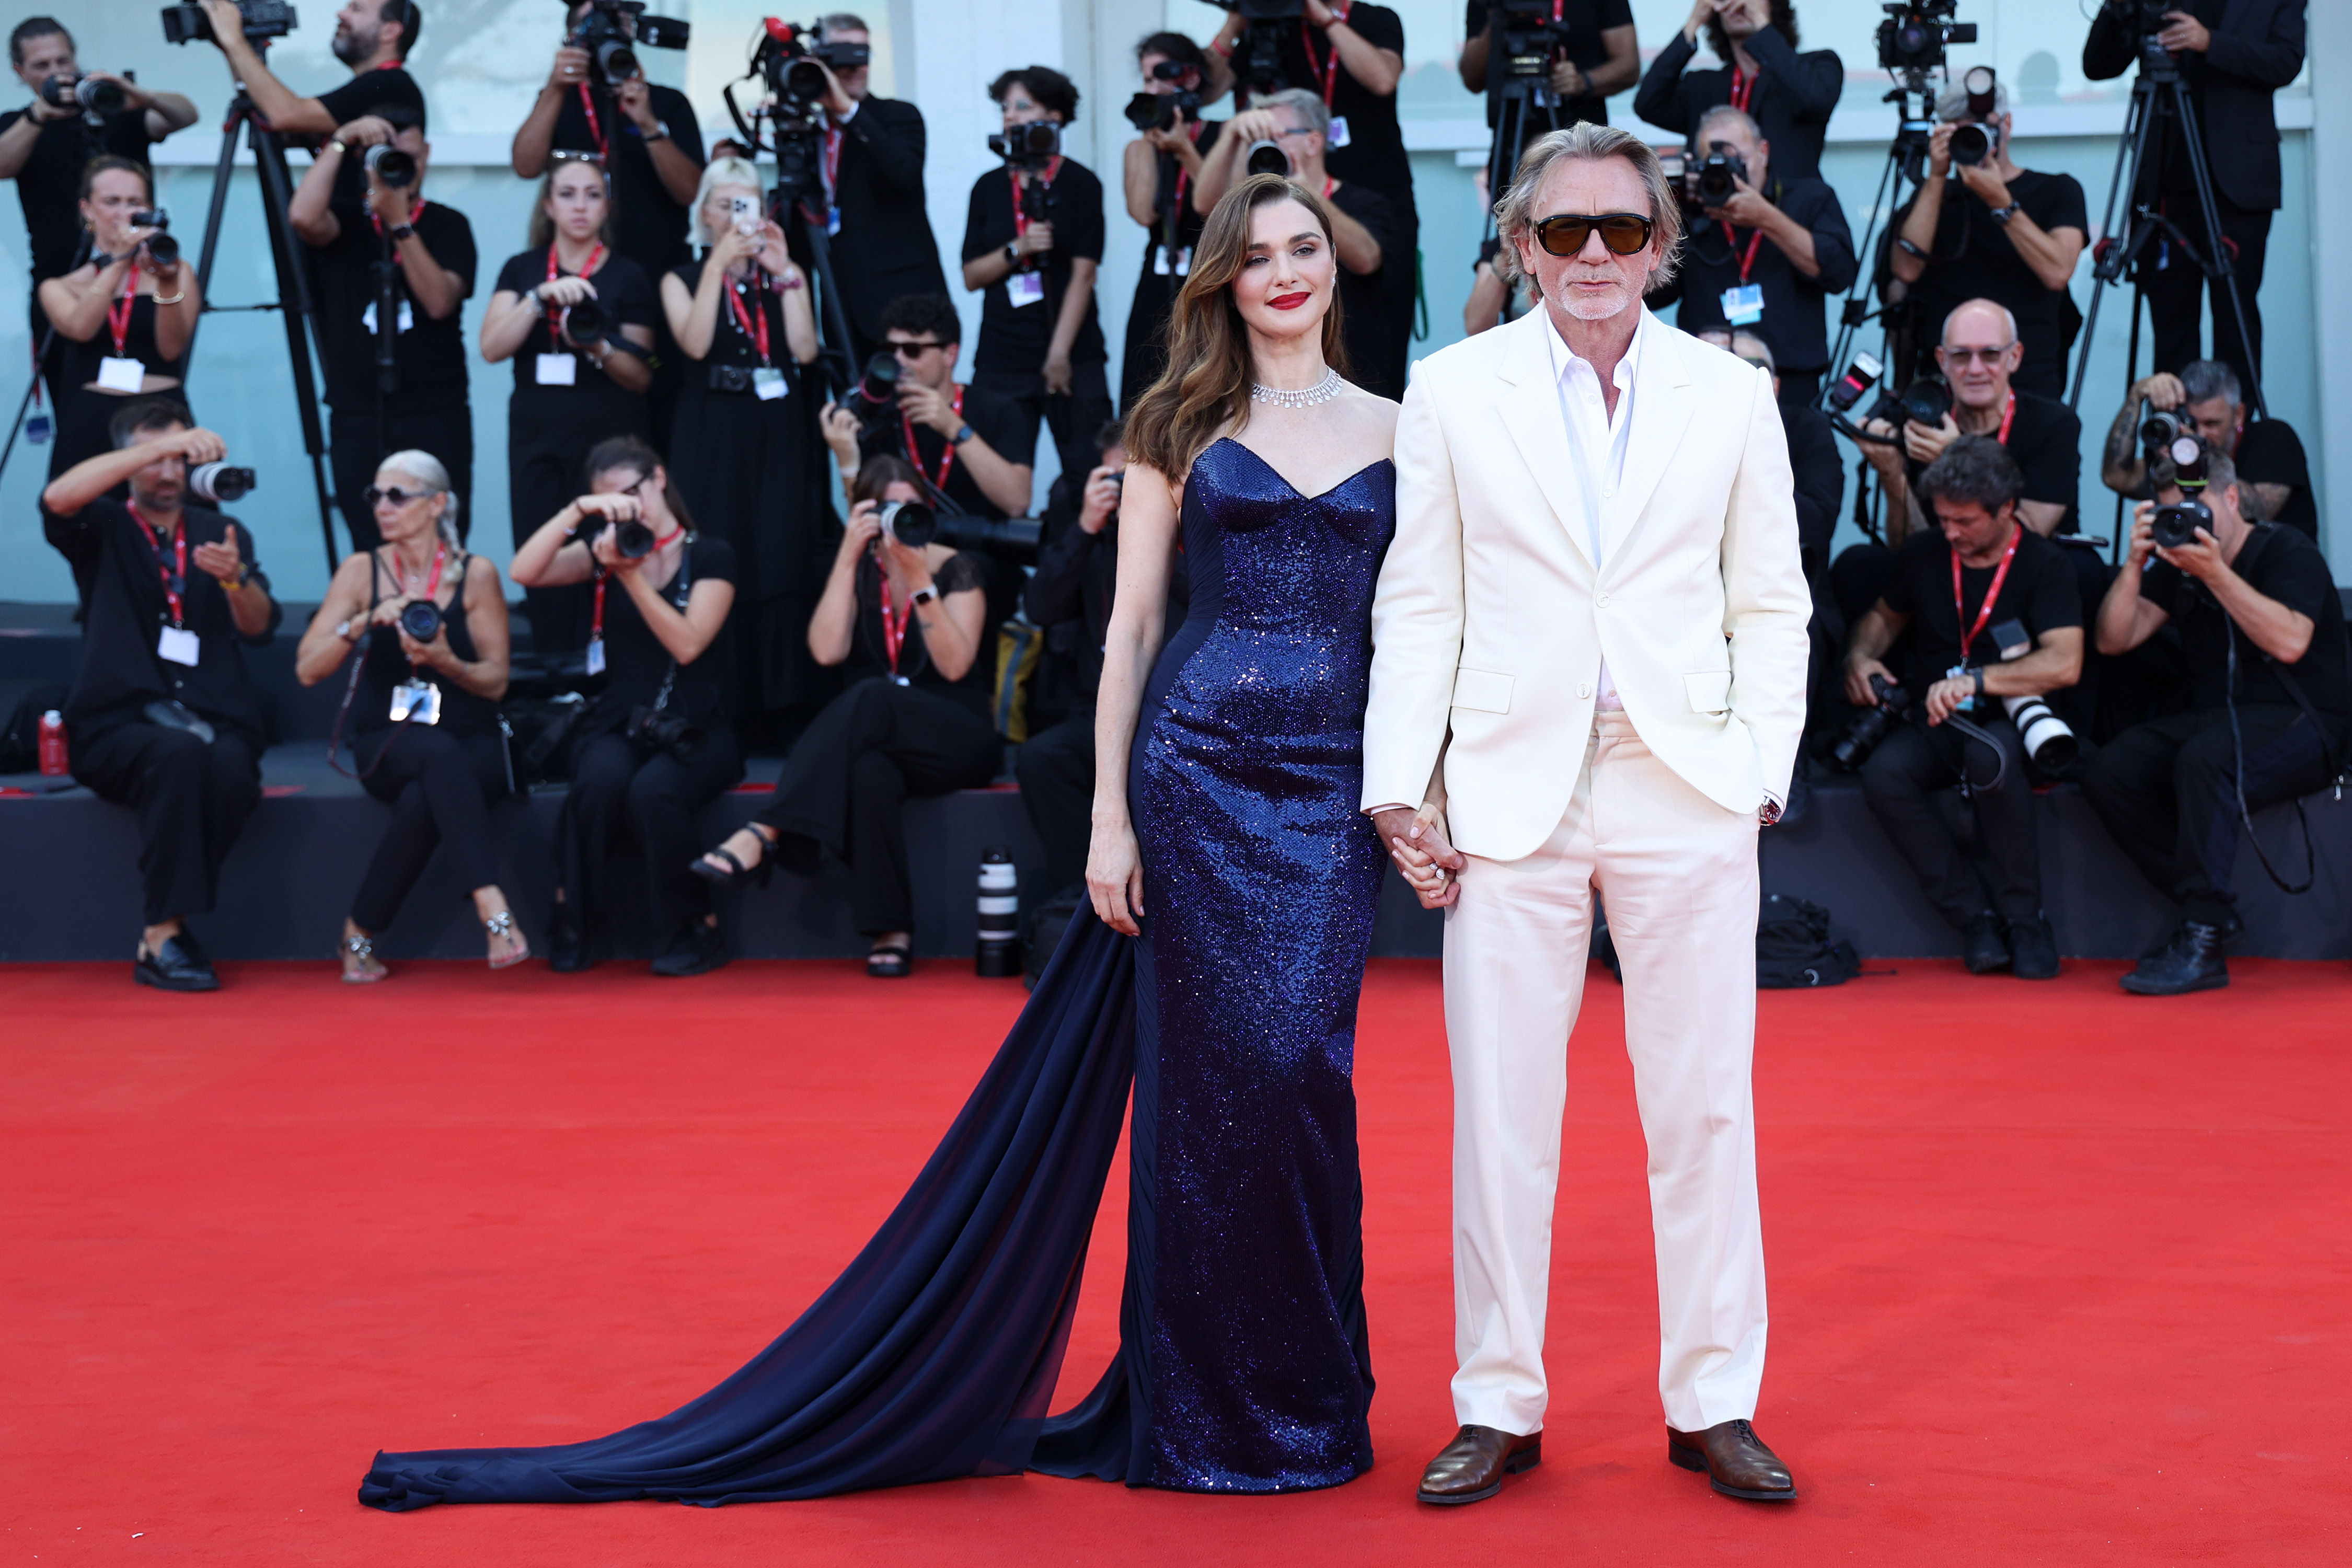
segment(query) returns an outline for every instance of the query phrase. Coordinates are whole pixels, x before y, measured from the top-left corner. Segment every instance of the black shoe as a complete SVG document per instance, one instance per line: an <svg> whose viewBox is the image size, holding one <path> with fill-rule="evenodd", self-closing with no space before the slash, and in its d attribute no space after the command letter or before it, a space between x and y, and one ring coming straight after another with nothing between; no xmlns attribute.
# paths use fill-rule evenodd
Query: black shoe
<svg viewBox="0 0 2352 1568"><path fill-rule="evenodd" d="M1994 973L2010 967L2011 955L2003 935L2003 921L1990 910L1986 910L1971 921L1963 930L1965 965L1971 973L1981 974Z"/></svg>
<svg viewBox="0 0 2352 1568"><path fill-rule="evenodd" d="M167 939L152 952L146 952L143 942L134 966L134 980L141 984L174 992L191 993L217 991L221 986L218 978L200 950L184 932Z"/></svg>
<svg viewBox="0 0 2352 1568"><path fill-rule="evenodd" d="M2224 934L2219 926L2185 921L2164 948L2144 958L2119 982L2127 992L2146 995L2174 995L2229 985L2229 976L2221 949Z"/></svg>
<svg viewBox="0 0 2352 1568"><path fill-rule="evenodd" d="M2007 947L2011 957L2011 973L2018 978L2029 980L2054 979L2060 974L2060 962L2051 924L2045 914L2006 922Z"/></svg>
<svg viewBox="0 0 2352 1568"><path fill-rule="evenodd" d="M571 918L565 906L558 905L549 921L549 964L551 971L562 973L575 973L584 972L593 966L593 961L583 932Z"/></svg>
<svg viewBox="0 0 2352 1568"><path fill-rule="evenodd" d="M716 925L692 920L682 926L674 937L667 950L652 963L651 973L663 977L685 977L701 974L724 966L730 960Z"/></svg>

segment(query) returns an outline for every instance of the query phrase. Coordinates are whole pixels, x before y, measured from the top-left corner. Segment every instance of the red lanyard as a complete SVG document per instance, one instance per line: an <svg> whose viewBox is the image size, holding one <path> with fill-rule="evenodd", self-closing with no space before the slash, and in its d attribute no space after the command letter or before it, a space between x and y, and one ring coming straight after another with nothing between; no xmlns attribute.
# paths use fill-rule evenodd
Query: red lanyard
<svg viewBox="0 0 2352 1568"><path fill-rule="evenodd" d="M184 627L184 606L182 591L186 580L186 528L184 517L174 535L174 566L168 572L163 568L162 545L153 530L141 513L135 502L126 502L126 508L145 536L156 563L174 627Z"/></svg>
<svg viewBox="0 0 2352 1568"><path fill-rule="evenodd" d="M2016 405L2015 395L2012 389L2007 395L2002 416L1996 437L1997 442L2005 447L2012 425Z"/></svg>
<svg viewBox="0 0 2352 1568"><path fill-rule="evenodd" d="M137 270L134 266L126 278L123 291L116 302L109 306L107 318L117 357L125 355L128 330L137 294Z"/></svg>
<svg viewBox="0 0 2352 1568"><path fill-rule="evenodd" d="M1023 205L1020 176L1014 175L1013 181L1013 204L1016 240L1025 237L1030 223ZM1057 174L1062 159L1057 153L1043 172L1029 176L1035 179L1049 192L1053 179ZM1034 270L1024 258L1022 270Z"/></svg>
<svg viewBox="0 0 2352 1568"><path fill-rule="evenodd" d="M427 203L419 196L405 221L406 226L413 226L425 210ZM369 213L371 223L376 234L381 237L383 232L380 216L371 208Z"/></svg>
<svg viewBox="0 0 2352 1568"><path fill-rule="evenodd" d="M591 636L591 643L602 642L606 587L610 574L600 564L595 568L593 604ZM677 529L656 539L646 559L650 560L683 532L683 529ZM437 579L438 564L436 560L436 574Z"/></svg>
<svg viewBox="0 0 2352 1568"><path fill-rule="evenodd" d="M1744 256L1739 258L1738 272L1740 284L1744 286L1748 282L1749 275L1762 237L1760 228L1753 233ZM1722 225L1728 244L1737 251L1736 228L1726 219Z"/></svg>
<svg viewBox="0 0 2352 1568"><path fill-rule="evenodd" d="M584 80L576 86L592 136L597 145L600 161L609 167L609 144L601 129L600 120L593 104L592 90Z"/></svg>
<svg viewBox="0 0 2352 1568"><path fill-rule="evenodd" d="M1729 92L1729 105L1744 113L1748 111L1758 78L1741 70L1735 66L1732 72Z"/></svg>
<svg viewBox="0 0 2352 1568"><path fill-rule="evenodd" d="M723 279L722 288L737 323L748 337L753 338L761 365L770 365L770 335L764 306L757 310L748 310L740 300L739 287L732 279Z"/></svg>
<svg viewBox="0 0 2352 1568"><path fill-rule="evenodd" d="M1337 187L1338 182L1328 174L1320 195L1328 201Z"/></svg>
<svg viewBox="0 0 2352 1568"><path fill-rule="evenodd" d="M442 576L446 556L446 543L436 544L436 549L427 582L423 593L423 597L427 600L436 599L438 584ZM396 572L400 563L396 552L392 559Z"/></svg>
<svg viewBox="0 0 2352 1568"><path fill-rule="evenodd" d="M898 679L900 650L914 607L911 602L894 615L892 598L887 574L878 565L880 607L886 652L892 678Z"/></svg>
<svg viewBox="0 0 2352 1568"><path fill-rule="evenodd" d="M826 196L829 203L837 205L837 177L845 134L838 126L828 124L824 133L824 166Z"/></svg>
<svg viewBox="0 0 2352 1568"><path fill-rule="evenodd" d="M583 267L576 276L586 278L593 273L600 262L605 249L600 240L593 248ZM554 281L561 275L558 261L558 246L551 241L548 256L547 281ZM559 314L551 331L551 339L559 340L568 320L569 310L567 305Z"/></svg>
<svg viewBox="0 0 2352 1568"><path fill-rule="evenodd" d="M1969 661L1974 642L1985 627L1993 610L2020 542L2020 526L2013 523L2011 539L1973 624L1961 642L1961 659L1964 664ZM1966 618L1962 585L1962 569L1958 552L1955 549L1950 555L1955 599L1956 623Z"/></svg>
<svg viewBox="0 0 2352 1568"><path fill-rule="evenodd" d="M922 464L916 440L916 431L910 418L902 411L902 431L907 459L921 473ZM946 442L936 478L931 481L936 488L943 490L953 465L956 448L954 440L950 437ZM965 389L961 384L957 384L951 405L952 409L960 417Z"/></svg>
<svg viewBox="0 0 2352 1568"><path fill-rule="evenodd" d="M1321 79L1321 94L1328 110L1333 102L1339 58L1337 44L1332 44L1330 56L1319 65L1316 60L1312 39L1312 30L1302 14L1301 24L1302 47L1306 52L1310 72L1319 72ZM1349 3L1329 5L1334 16L1334 25L1344 24L1351 8Z"/></svg>
<svg viewBox="0 0 2352 1568"><path fill-rule="evenodd" d="M1189 184L1189 170L1180 163L1177 170L1173 200L1167 217L1167 238L1162 246L1165 250L1172 251L1176 248L1175 237L1181 226ZM1188 127L1188 137L1197 149L1202 125L1196 121Z"/></svg>

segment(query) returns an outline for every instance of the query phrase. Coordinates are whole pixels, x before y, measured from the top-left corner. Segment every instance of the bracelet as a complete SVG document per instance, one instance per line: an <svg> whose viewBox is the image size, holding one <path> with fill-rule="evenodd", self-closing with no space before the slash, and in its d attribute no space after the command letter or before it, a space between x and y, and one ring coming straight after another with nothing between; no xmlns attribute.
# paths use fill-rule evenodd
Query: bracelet
<svg viewBox="0 0 2352 1568"><path fill-rule="evenodd" d="M778 278L774 287L779 293L804 288L804 279L796 273Z"/></svg>
<svg viewBox="0 0 2352 1568"><path fill-rule="evenodd" d="M339 154L348 155L350 149L344 142L338 138L330 140L327 145Z"/></svg>
<svg viewBox="0 0 2352 1568"><path fill-rule="evenodd" d="M1925 250L1898 233L1894 241L1896 247L1906 254L1923 261L1928 259L1927 254Z"/></svg>
<svg viewBox="0 0 2352 1568"><path fill-rule="evenodd" d="M152 301L157 306L171 306L183 302L186 297L184 286L181 292L168 298L159 295L152 296Z"/></svg>
<svg viewBox="0 0 2352 1568"><path fill-rule="evenodd" d="M404 223L389 230L389 237L396 243L406 241L415 236L415 230L412 225Z"/></svg>
<svg viewBox="0 0 2352 1568"><path fill-rule="evenodd" d="M918 607L939 601L941 596L934 584L927 584L908 595L910 607Z"/></svg>

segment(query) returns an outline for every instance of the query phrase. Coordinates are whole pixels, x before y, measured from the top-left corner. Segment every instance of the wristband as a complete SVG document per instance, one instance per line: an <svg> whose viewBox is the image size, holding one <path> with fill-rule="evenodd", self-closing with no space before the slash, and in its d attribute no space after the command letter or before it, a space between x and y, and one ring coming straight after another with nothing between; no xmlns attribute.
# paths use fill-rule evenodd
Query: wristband
<svg viewBox="0 0 2352 1568"><path fill-rule="evenodd" d="M1923 261L1928 259L1927 252L1901 235L1896 235L1894 242L1897 247L1906 254Z"/></svg>
<svg viewBox="0 0 2352 1568"><path fill-rule="evenodd" d="M928 584L910 594L909 602L911 606L919 606L939 601L941 597L934 584Z"/></svg>
<svg viewBox="0 0 2352 1568"><path fill-rule="evenodd" d="M1984 671L1983 667L1971 667L1969 672L1973 679L1976 697L1980 700L1987 695L1985 687Z"/></svg>
<svg viewBox="0 0 2352 1568"><path fill-rule="evenodd" d="M1017 267L1022 258L1017 241L1008 242L1004 247L1004 256L1008 265Z"/></svg>
<svg viewBox="0 0 2352 1568"><path fill-rule="evenodd" d="M657 121L656 128L652 132L642 133L642 139L648 145L668 139L671 133L666 122Z"/></svg>
<svg viewBox="0 0 2352 1568"><path fill-rule="evenodd" d="M950 444L959 447L967 441L974 438L976 434L969 424L962 424L950 439Z"/></svg>
<svg viewBox="0 0 2352 1568"><path fill-rule="evenodd" d="M395 243L404 242L413 237L415 232L412 225L402 223L389 231L390 237Z"/></svg>
<svg viewBox="0 0 2352 1568"><path fill-rule="evenodd" d="M1989 216L1992 221L2005 227L2019 210L2019 205L2013 202L2004 205L1990 209Z"/></svg>

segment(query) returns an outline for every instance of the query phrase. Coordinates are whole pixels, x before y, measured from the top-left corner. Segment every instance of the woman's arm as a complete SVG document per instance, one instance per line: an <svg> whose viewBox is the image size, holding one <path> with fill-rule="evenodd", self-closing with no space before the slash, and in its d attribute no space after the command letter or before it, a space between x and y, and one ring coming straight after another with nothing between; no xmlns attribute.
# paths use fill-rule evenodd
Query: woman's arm
<svg viewBox="0 0 2352 1568"><path fill-rule="evenodd" d="M1139 138L1127 144L1123 155L1123 187L1127 208L1133 220L1149 230L1157 224L1158 167L1155 149L1149 141Z"/></svg>
<svg viewBox="0 0 2352 1568"><path fill-rule="evenodd" d="M640 570L621 569L615 573L666 651L681 666L692 663L701 656L722 628L735 597L735 584L723 580L697 581L690 589L687 610L681 615L662 592L652 587Z"/></svg>
<svg viewBox="0 0 2352 1568"><path fill-rule="evenodd" d="M574 500L537 530L514 554L509 569L514 581L522 587L551 587L587 582L593 576L593 562L587 544L574 536L588 514L579 502ZM596 525L601 529L604 521L600 516Z"/></svg>
<svg viewBox="0 0 2352 1568"><path fill-rule="evenodd" d="M880 531L877 512L873 501L859 501L852 510L824 587L809 622L808 643L813 658L822 667L836 667L846 661L851 651L856 615L856 574L858 563Z"/></svg>
<svg viewBox="0 0 2352 1568"><path fill-rule="evenodd" d="M509 612L495 563L483 555L470 556L463 596L468 628L478 657L470 663L457 663L453 673L459 685L468 692L494 702L502 700L509 687L510 671L510 627Z"/></svg>
<svg viewBox="0 0 2352 1568"><path fill-rule="evenodd" d="M95 337L106 321L108 310L121 291L132 258L117 258L93 275L78 281L74 273L41 282L37 293L45 314L61 337L84 343Z"/></svg>
<svg viewBox="0 0 2352 1568"><path fill-rule="evenodd" d="M1146 679L1165 636L1165 608L1178 518L1177 489L1168 477L1147 466L1129 464L1122 496L1118 568L1111 618L1105 634L1103 668L1097 696L1096 788L1087 880L1097 914L1116 931L1137 934L1136 917L1144 914L1142 874L1125 784Z"/></svg>
<svg viewBox="0 0 2352 1568"><path fill-rule="evenodd" d="M297 647L295 672L299 682L305 687L315 685L338 669L357 643L357 636L348 638L336 632L337 626L363 619L367 611L366 584L375 561L372 552L362 552L348 557L337 570L327 593Z"/></svg>
<svg viewBox="0 0 2352 1568"><path fill-rule="evenodd" d="M606 343L596 350L581 349L593 364L625 391L642 395L650 387L653 373L649 359ZM642 349L650 350L654 343L652 328L632 324L620 327L620 337Z"/></svg>
<svg viewBox="0 0 2352 1568"><path fill-rule="evenodd" d="M979 656L985 626L986 595L978 584L915 605L913 616L924 630L925 648L933 666L949 681L961 680L970 672ZM927 584L935 585L933 574L955 557L956 551L941 548L937 562L926 560L919 580L911 574L899 584L909 596Z"/></svg>
<svg viewBox="0 0 2352 1568"><path fill-rule="evenodd" d="M788 277L798 279L798 286L782 288L781 307L787 345L795 363L804 365L814 363L822 350L821 337L815 318L806 275L795 268Z"/></svg>
<svg viewBox="0 0 2352 1568"><path fill-rule="evenodd" d="M1071 277L1063 297L1043 369L1045 390L1050 394L1066 394L1071 391L1074 374L1070 358L1075 340L1087 317L1092 300L1098 263L1089 258L1074 258L1071 262Z"/></svg>
<svg viewBox="0 0 2352 1568"><path fill-rule="evenodd" d="M494 292L487 305L479 332L479 349L484 361L496 363L509 358L520 350L540 321L541 310L536 292L522 294L502 289Z"/></svg>
<svg viewBox="0 0 2352 1568"><path fill-rule="evenodd" d="M674 274L665 274L660 282L661 301L672 335L687 357L699 362L707 357L715 336L720 290L724 286L723 269L706 265L695 289L690 295L682 280Z"/></svg>
<svg viewBox="0 0 2352 1568"><path fill-rule="evenodd" d="M300 238L316 248L331 245L341 236L341 222L330 208L332 192L344 155L331 141L318 147L311 162L289 203L288 222Z"/></svg>
<svg viewBox="0 0 2352 1568"><path fill-rule="evenodd" d="M168 271L155 274L153 285L157 300L155 331L158 351L163 359L175 362L185 353L203 310L202 289L194 265L181 260Z"/></svg>

